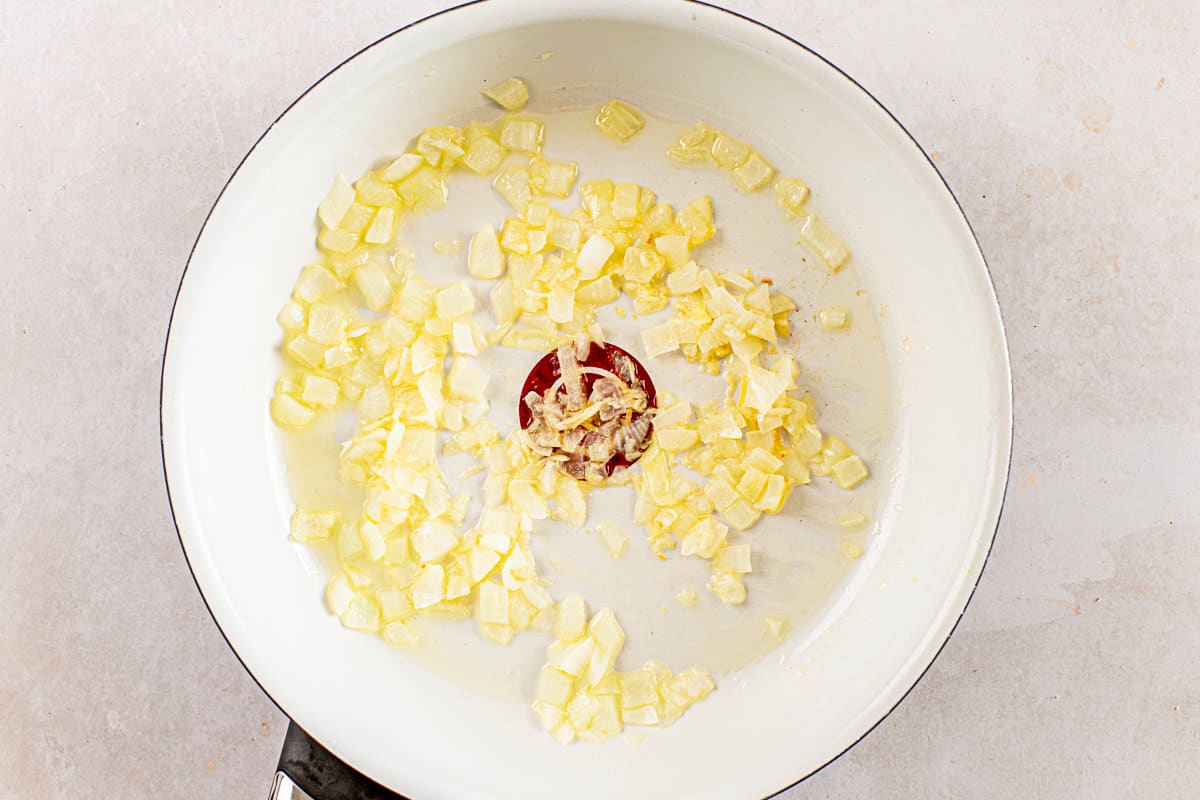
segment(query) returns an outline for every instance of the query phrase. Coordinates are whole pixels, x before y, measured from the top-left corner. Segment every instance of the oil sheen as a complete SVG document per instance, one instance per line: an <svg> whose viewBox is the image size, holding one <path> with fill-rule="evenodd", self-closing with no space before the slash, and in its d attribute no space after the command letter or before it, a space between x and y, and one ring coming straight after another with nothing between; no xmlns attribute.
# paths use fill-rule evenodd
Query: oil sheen
<svg viewBox="0 0 1200 800"><path fill-rule="evenodd" d="M719 675L739 670L779 648L786 657L798 654L809 637L825 625L857 562L846 554L846 543L870 547L873 523L890 490L889 478L895 458L892 381L881 336L880 311L853 260L836 274L798 243L798 223L785 217L769 188L750 194L737 190L727 175L711 167L684 168L671 163L664 153L693 118L682 109L664 109L674 120L647 115L647 126L629 142L618 144L595 130L591 106L540 113L546 124L546 156L579 163L579 183L603 178L640 183L676 207L701 194L712 195L718 234L692 253L703 266L722 271L750 269L796 302L791 336L780 344L800 362L800 387L817 401L819 428L846 439L867 461L873 476L852 491L841 490L826 477L796 489L781 514L765 517L737 539L753 546L753 573L746 576L747 600L743 606L726 606L705 590L709 562L669 551L663 561L648 549L642 530L631 522L635 494L623 486L605 486L589 494L589 520L583 531L549 520L537 523L532 540L539 570L556 599L572 593L583 595L592 609L611 606L627 632L628 642L617 668L629 670L654 657L675 671L695 662ZM439 676L491 696L527 700L551 636L536 631L521 632L507 648L481 639L472 620L433 619L420 621L421 643L395 654L422 664ZM435 251L434 241L469 238L484 223L498 224L513 213L490 188L489 179L464 174L450 179L447 207L409 222L399 237L417 253L414 269L440 284L467 277L465 249L449 256ZM343 409L326 412L306 431L278 434L292 496L298 507L336 509L350 522L358 518L363 490L337 481L339 444L353 432L353 417ZM657 359L646 357L638 331L667 317L667 311L639 319L625 296L598 314L608 339L638 356L659 389L693 401L721 399L725 381L705 374L676 354ZM478 358L493 377L488 390L492 419L506 435L516 428L520 383L540 355L490 348ZM783 174L804 178L803 158L718 118L704 117L757 147ZM600 520L616 525L630 534L624 557L614 561L593 531ZM457 478L471 459L443 459L443 468L454 490L479 494L482 477ZM835 305L849 309L851 322L845 331L827 331L814 322L818 309ZM787 619L789 634L783 643L767 634L763 621L769 614ZM841 527L837 520L855 511L871 520L857 531ZM295 545L319 553L329 568L337 566L331 545ZM492 322L482 287L477 318L486 329ZM695 607L680 606L675 595L688 588L699 598ZM497 116L495 109L483 109L456 122ZM579 204L574 196L554 204L564 212ZM824 214L816 188L809 205ZM480 509L476 503L468 517L468 526Z"/></svg>

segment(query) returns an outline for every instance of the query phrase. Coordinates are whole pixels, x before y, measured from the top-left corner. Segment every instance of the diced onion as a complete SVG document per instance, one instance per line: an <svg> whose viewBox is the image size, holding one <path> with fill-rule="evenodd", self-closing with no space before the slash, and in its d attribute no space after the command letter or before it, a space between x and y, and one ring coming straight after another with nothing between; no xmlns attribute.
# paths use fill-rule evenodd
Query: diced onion
<svg viewBox="0 0 1200 800"><path fill-rule="evenodd" d="M619 100L614 99L606 102L601 106L595 121L596 126L608 136L621 141L627 140L644 128L645 121L641 114L633 107Z"/></svg>
<svg viewBox="0 0 1200 800"><path fill-rule="evenodd" d="M528 628L554 632L532 707L539 722L559 741L607 739L629 725L669 725L715 687L710 674L695 666L675 675L659 661L617 672L626 634L610 608L591 615L580 596L556 600L538 576L531 536L536 520L555 519L582 529L587 521L589 488L536 454L521 433L505 437L489 419L488 374L473 359L492 344L539 353L604 337L595 315L625 292L638 316L671 309L641 332L648 358L672 354L726 378L730 390L722 400L692 405L660 390L652 440L637 469L610 478L636 490L634 518L661 559L670 548L709 561L708 591L727 605L744 603L755 556L735 533L784 508L793 489L818 476L849 489L869 477L864 461L849 445L817 428L814 401L797 393L798 364L781 349L797 304L748 271L716 272L693 261L693 250L716 234L712 199L701 195L676 208L639 183L598 180L579 185L580 207L568 210L553 201L574 192L580 166L542 155L546 128L538 117L523 115L422 130L411 151L351 183L339 174L318 206L320 259L304 268L278 317L288 369L271 394L270 414L283 429L305 429L322 413L353 408L359 424L338 455L337 476L365 492L360 515L346 520L332 508L297 508L289 526L292 540L329 547L340 562L326 589L326 604L347 628L375 633L397 647L419 641L415 619L432 614L459 620L474 615L480 636L503 645ZM474 280L496 281L488 296L497 327L485 332L475 317L477 298L468 282L437 285L421 276L413 250L395 239L407 216L445 204L448 178L456 171L495 176L491 184L514 211L501 225L483 225L470 240L466 267ZM849 258L849 250L808 207L809 189L798 179L780 175L761 153L728 133L699 122L683 133L668 154L681 163L715 165L747 192L771 184L783 210L800 221L800 238L836 272ZM620 100L603 104L594 121L604 134L624 142L645 127L643 114ZM438 455L475 458L463 476L486 471L478 498L484 510L470 523L475 495L452 492ZM512 77L481 91L508 111L520 111L529 97L526 85ZM605 521L594 530L614 560L629 546L626 532ZM816 319L826 329L845 328L849 312L837 306L822 308ZM783 640L787 620L767 615L762 624L768 636ZM864 545L847 539L838 546L847 559L862 557ZM848 531L867 523L863 514L843 514L837 523ZM452 256L464 245L459 239L436 241L434 250ZM683 607L697 605L696 591L682 588L675 599Z"/></svg>
<svg viewBox="0 0 1200 800"><path fill-rule="evenodd" d="M336 512L330 511L297 511L292 515L290 535L293 540L300 542L309 542L328 539L341 516Z"/></svg>
<svg viewBox="0 0 1200 800"><path fill-rule="evenodd" d="M596 526L597 533L611 556L615 559L621 558L628 540L627 534L622 530L608 523L602 522Z"/></svg>
<svg viewBox="0 0 1200 800"><path fill-rule="evenodd" d="M823 260L832 272L837 272L851 256L848 248L825 223L815 215L810 214L806 217L800 232L801 237Z"/></svg>
<svg viewBox="0 0 1200 800"><path fill-rule="evenodd" d="M468 256L468 266L470 274L477 279L493 280L499 278L504 272L504 259L495 230L491 225L484 225L471 240Z"/></svg>
<svg viewBox="0 0 1200 800"><path fill-rule="evenodd" d="M824 328L830 330L838 330L847 328L849 320L849 314L845 308L835 306L820 309L817 316L819 324Z"/></svg>
<svg viewBox="0 0 1200 800"><path fill-rule="evenodd" d="M355 200L355 190L340 172L335 178L333 183L326 195L318 206L318 216L323 224L328 228L336 228Z"/></svg>
<svg viewBox="0 0 1200 800"><path fill-rule="evenodd" d="M482 94L495 102L500 106L509 111L517 111L524 107L529 97L528 89L524 82L515 77L510 77L490 86L486 86L480 90Z"/></svg>
<svg viewBox="0 0 1200 800"><path fill-rule="evenodd" d="M500 143L505 147L510 149L528 153L535 153L541 150L544 133L542 121L533 118L523 117L507 117L500 122Z"/></svg>

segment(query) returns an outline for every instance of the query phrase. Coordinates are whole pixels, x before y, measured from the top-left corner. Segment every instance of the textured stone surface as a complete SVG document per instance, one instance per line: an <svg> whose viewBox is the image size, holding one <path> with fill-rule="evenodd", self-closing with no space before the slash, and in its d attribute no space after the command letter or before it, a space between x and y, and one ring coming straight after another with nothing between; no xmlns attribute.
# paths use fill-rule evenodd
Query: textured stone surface
<svg viewBox="0 0 1200 800"><path fill-rule="evenodd" d="M873 91L930 151L967 210L990 262L1008 327L1015 375L1017 428L1010 495L995 550L971 608L939 660L905 703L856 748L786 798L1157 798L1190 796L1200 782L1200 581L1200 500L1195 453L1200 452L1200 177L1199 11L1191 0L1099 5L1083 0L1053 3L853 2L818 4L742 0L731 5L812 45ZM205 613L175 541L160 473L156 411L160 351L179 272L206 211L236 162L283 107L345 55L441 4L434 2L263 2L223 4L180 1L7 5L0 31L0 217L6 253L0 271L0 716L0 797L262 797L266 793L286 722L242 670Z"/></svg>

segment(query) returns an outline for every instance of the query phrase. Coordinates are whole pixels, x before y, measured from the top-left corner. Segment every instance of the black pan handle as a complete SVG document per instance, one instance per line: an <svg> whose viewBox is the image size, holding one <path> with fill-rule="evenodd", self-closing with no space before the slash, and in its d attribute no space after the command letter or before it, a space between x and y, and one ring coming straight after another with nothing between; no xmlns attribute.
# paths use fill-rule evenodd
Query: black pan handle
<svg viewBox="0 0 1200 800"><path fill-rule="evenodd" d="M309 736L295 722L290 721L281 753L269 800L409 800L374 782L344 763Z"/></svg>

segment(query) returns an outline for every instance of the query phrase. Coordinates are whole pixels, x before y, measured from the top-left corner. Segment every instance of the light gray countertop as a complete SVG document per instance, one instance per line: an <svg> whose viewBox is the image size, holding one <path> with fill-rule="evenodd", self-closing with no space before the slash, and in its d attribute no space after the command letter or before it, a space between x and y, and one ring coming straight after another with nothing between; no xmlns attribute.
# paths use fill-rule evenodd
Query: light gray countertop
<svg viewBox="0 0 1200 800"><path fill-rule="evenodd" d="M1200 231L1200 7L1191 0L1148 2L848 2L820 4L739 0L729 5L811 45L870 89L929 151L964 206L988 258L1007 325L1015 380L1016 429L1010 490L995 549L971 607L938 661L899 709L845 757L789 793L786 798L1159 798L1195 796L1200 780ZM175 537L161 476L157 414L160 355L175 286L196 232L234 165L285 105L341 59L382 35L443 5L438 2L107 2L6 5L0 32L0 225L5 246L0 281L0 797L265 797L286 723L228 650L195 591Z"/></svg>

